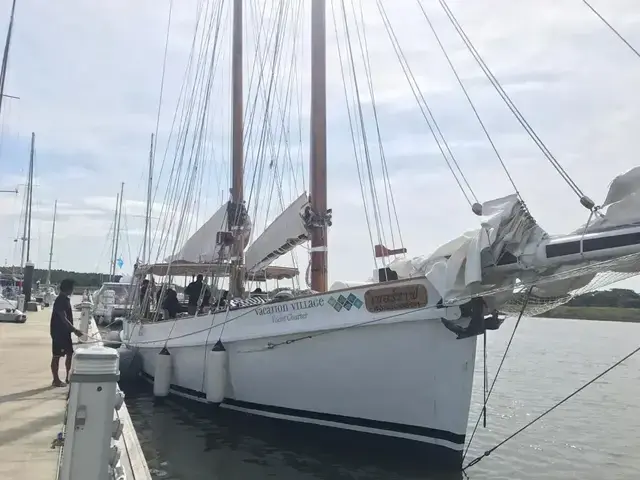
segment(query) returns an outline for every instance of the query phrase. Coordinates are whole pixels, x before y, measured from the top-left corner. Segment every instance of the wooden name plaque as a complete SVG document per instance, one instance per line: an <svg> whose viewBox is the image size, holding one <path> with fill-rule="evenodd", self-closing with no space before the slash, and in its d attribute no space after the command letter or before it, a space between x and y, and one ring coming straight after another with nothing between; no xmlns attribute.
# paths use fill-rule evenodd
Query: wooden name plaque
<svg viewBox="0 0 640 480"><path fill-rule="evenodd" d="M388 287L373 289L366 291L364 296L366 309L370 312L375 313L400 310L409 309L422 308L426 307L428 300L427 290L425 286L421 284L406 285L395 287Z"/></svg>

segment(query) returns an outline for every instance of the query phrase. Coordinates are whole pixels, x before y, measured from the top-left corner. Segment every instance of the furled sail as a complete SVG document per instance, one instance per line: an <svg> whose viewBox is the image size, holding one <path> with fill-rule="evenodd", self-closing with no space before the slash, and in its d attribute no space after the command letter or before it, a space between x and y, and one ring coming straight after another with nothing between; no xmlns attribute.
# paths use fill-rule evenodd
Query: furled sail
<svg viewBox="0 0 640 480"><path fill-rule="evenodd" d="M482 205L481 228L464 234L437 249L431 256L397 260L388 265L401 279L426 275L442 295L445 302L460 302L482 295L490 308L500 308L522 293L524 286L532 286L532 294L540 299L554 300L560 303L567 301L572 293L592 285L599 273L608 272L629 276L637 274L640 270L640 166L614 179L604 204L607 213L592 216L586 225L568 235L550 236L537 224L519 198L513 195L486 202Z"/></svg>
<svg viewBox="0 0 640 480"><path fill-rule="evenodd" d="M245 252L245 263L248 274L259 271L269 265L278 258L309 239L309 234L305 220L305 213L309 204L309 200L307 194L302 194L270 224L267 228L251 245Z"/></svg>
<svg viewBox="0 0 640 480"><path fill-rule="evenodd" d="M223 252L221 256L220 248L225 248L216 244L217 236L218 232L228 231L227 211L229 203L225 203L187 240L179 252L175 255L168 257L165 261L170 262L214 263L220 260L228 260L229 252ZM246 242L248 240L251 230L251 224L248 217L243 229Z"/></svg>

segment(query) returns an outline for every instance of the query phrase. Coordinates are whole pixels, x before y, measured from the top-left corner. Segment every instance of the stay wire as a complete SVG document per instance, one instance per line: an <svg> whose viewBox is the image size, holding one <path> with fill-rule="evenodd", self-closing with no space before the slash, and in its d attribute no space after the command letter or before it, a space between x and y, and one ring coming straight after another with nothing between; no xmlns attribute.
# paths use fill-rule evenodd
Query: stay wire
<svg viewBox="0 0 640 480"><path fill-rule="evenodd" d="M616 30L587 0L581 0L603 23L623 42L639 59L640 57L640 52L635 48L625 39L623 35Z"/></svg>
<svg viewBox="0 0 640 480"><path fill-rule="evenodd" d="M563 404L589 386L617 367L640 351L640 345L638 347L585 384L538 416L492 448L488 450L482 455L469 462L463 469L464 471L480 462L483 459L487 457L497 449L522 432Z"/></svg>
<svg viewBox="0 0 640 480"><path fill-rule="evenodd" d="M356 113L352 113L352 109L347 84L350 83L347 78L347 72L345 70L345 61L343 61L343 50L340 43L340 37L338 29L338 21L333 0L331 2L331 9L339 63L346 109L349 122L349 126L357 172L363 204L364 214L372 252L375 250L374 246L373 233L368 204L366 197L366 190L362 170L365 168L361 164L358 147L358 143L356 139L357 133L357 125L354 118ZM377 265L375 254L372 261Z"/></svg>
<svg viewBox="0 0 640 480"><path fill-rule="evenodd" d="M518 197L522 198L514 180L486 127L478 111L458 73L437 32L432 22L423 5L422 0L417 0L418 5L434 36L447 62L451 69L469 104L477 120L503 169L506 175Z"/></svg>
<svg viewBox="0 0 640 480"><path fill-rule="evenodd" d="M381 0L377 0L376 3L386 31L391 42L404 74L408 82L422 114L433 136L439 150L468 204L472 206L471 196L478 203L478 199L465 176L451 150L448 143L444 137L436 120L414 76L398 40ZM455 172L452 163L456 166L459 174ZM465 189L462 182L466 185L468 192Z"/></svg>
<svg viewBox="0 0 640 480"><path fill-rule="evenodd" d="M500 362L490 388L484 399L484 404L473 430L466 448L463 455L463 461L466 456L479 426L480 422L483 417L486 419L486 408L490 397L499 376L502 367L504 363L521 320L523 316L529 301L533 287L530 287L527 293L522 307L515 325ZM486 368L486 343L485 345L485 370ZM486 372L485 374L485 386L486 384Z"/></svg>
<svg viewBox="0 0 640 480"><path fill-rule="evenodd" d="M461 39L480 67L496 91L536 145L561 177L580 199L586 197L584 193L551 152L544 142L540 138L516 106L482 58L451 10L445 0L438 0L442 8Z"/></svg>

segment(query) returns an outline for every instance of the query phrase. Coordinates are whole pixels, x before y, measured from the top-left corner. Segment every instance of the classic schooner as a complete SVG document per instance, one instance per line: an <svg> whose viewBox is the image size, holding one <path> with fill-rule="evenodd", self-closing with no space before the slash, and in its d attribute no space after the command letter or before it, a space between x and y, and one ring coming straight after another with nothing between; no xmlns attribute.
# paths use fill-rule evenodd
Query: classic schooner
<svg viewBox="0 0 640 480"><path fill-rule="evenodd" d="M231 198L178 249L179 237L173 239L174 248L164 262L137 266L137 278L176 277L205 273L213 279L229 278L227 300L205 305L200 297L197 314L171 317L162 308L162 297L150 315L140 308L124 323L123 342L142 356L143 376L154 382L157 395L171 394L241 412L356 434L363 441L381 442L424 462L461 468L471 400L477 337L501 326L503 313L538 313L570 300L572 296L639 272L640 228L635 191L640 190L639 168L614 179L607 200L599 207L578 189L579 200L590 212L587 224L569 235L551 236L538 225L518 193L471 205L481 226L447 243L428 256L408 258L404 247L374 245L375 257L385 260L370 281L328 283L327 232L332 220L327 200L326 1L311 0L311 49L310 194L302 193L251 243L253 225L245 196L245 140L243 101L243 0L233 0ZM272 265L275 260L310 241L310 290L286 289L247 292L246 282L280 281L298 276L297 268ZM185 230L186 208L178 211L178 230Z"/></svg>

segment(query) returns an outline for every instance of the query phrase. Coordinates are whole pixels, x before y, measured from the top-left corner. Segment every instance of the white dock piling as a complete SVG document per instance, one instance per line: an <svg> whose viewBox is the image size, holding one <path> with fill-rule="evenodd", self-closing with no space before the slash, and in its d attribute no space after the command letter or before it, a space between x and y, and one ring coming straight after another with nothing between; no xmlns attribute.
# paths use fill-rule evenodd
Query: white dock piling
<svg viewBox="0 0 640 480"><path fill-rule="evenodd" d="M26 312L26 308L25 295L23 294L19 294L17 297L17 309L21 311L22 312Z"/></svg>
<svg viewBox="0 0 640 480"><path fill-rule="evenodd" d="M81 316L80 321L79 328L83 333L86 337L88 334L89 326L91 314L92 305L89 301L84 301L80 304L81 310Z"/></svg>
<svg viewBox="0 0 640 480"><path fill-rule="evenodd" d="M124 478L124 471L119 461L120 451L112 441L114 430L117 435L120 427L114 425L114 408L116 404L117 381L119 376L119 360L116 350L99 346L79 349L74 355L73 367L70 379L71 383L68 403L62 464L59 479L64 480L77 480L84 479L107 480Z"/></svg>

